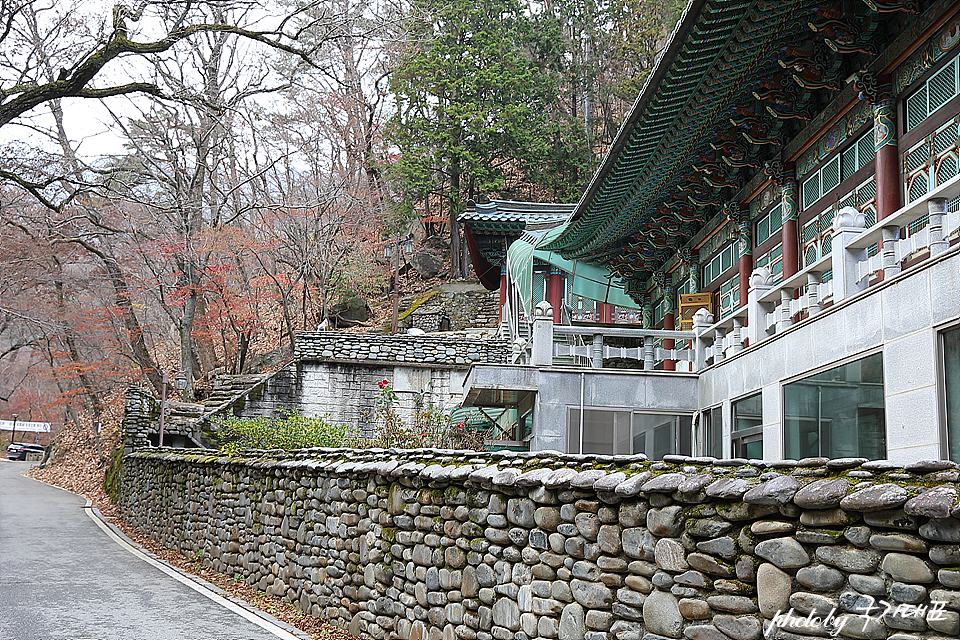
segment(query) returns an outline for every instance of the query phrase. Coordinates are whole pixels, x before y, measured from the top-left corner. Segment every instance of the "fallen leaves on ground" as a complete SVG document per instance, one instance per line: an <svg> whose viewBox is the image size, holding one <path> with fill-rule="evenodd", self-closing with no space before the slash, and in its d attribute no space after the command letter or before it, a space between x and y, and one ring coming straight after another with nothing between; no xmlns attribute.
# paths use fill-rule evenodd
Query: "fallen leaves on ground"
<svg viewBox="0 0 960 640"><path fill-rule="evenodd" d="M193 559L167 548L136 529L120 517L119 511L110 501L103 489L103 479L107 466L98 467L100 458L92 435L67 427L57 438L57 462L44 468L34 466L23 474L38 480L87 497L99 510L106 521L114 525L128 537L147 551L181 570L199 577L259 610L263 611L317 639L328 640L359 640L354 636L326 621L313 618L299 610L295 605L283 599L263 593L245 582L212 570ZM108 464L112 452L118 444L117 436L104 435L101 444Z"/></svg>

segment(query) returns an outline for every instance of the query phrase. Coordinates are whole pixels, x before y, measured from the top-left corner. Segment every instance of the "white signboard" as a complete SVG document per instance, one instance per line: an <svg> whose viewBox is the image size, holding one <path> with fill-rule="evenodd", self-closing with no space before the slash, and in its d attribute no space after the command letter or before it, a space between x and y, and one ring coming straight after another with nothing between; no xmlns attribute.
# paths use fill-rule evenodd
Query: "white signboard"
<svg viewBox="0 0 960 640"><path fill-rule="evenodd" d="M14 429L18 432L34 432L39 433L46 432L50 432L51 424L44 422L13 421L9 420L0 420L0 430L7 431L13 431Z"/></svg>

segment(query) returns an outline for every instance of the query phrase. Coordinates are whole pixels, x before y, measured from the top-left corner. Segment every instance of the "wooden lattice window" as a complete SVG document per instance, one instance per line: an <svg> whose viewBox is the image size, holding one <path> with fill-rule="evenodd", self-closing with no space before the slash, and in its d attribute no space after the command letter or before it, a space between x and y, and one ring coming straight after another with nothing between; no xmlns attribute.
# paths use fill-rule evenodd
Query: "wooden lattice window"
<svg viewBox="0 0 960 640"><path fill-rule="evenodd" d="M953 98L960 94L960 67L959 58L955 56L910 96L906 99L906 117L905 130L909 131L916 127Z"/></svg>
<svg viewBox="0 0 960 640"><path fill-rule="evenodd" d="M874 145L872 127L849 145L843 152L836 155L817 169L814 173L804 180L801 187L802 205L804 209L808 209L821 198L875 158Z"/></svg>
<svg viewBox="0 0 960 640"><path fill-rule="evenodd" d="M767 267L770 271L773 277L775 283L779 283L782 279L783 265L782 244L779 244L755 260L755 268Z"/></svg>
<svg viewBox="0 0 960 640"><path fill-rule="evenodd" d="M740 278L738 274L722 285L720 289L719 300L719 305L720 319L728 317L740 307Z"/></svg>
<svg viewBox="0 0 960 640"><path fill-rule="evenodd" d="M909 149L903 156L904 191L907 202L912 202L922 197L938 186L960 174L960 116L957 116ZM910 231L915 232L927 225L927 218L925 216L911 226ZM957 211L960 204L960 198L955 198L949 204L950 211Z"/></svg>
<svg viewBox="0 0 960 640"><path fill-rule="evenodd" d="M804 266L808 266L832 250L833 220L839 210L850 205L864 213L866 228L876 223L876 184L874 176L870 178L841 197L832 205L803 225L801 232L801 238Z"/></svg>
<svg viewBox="0 0 960 640"><path fill-rule="evenodd" d="M768 212L757 219L755 226L755 246L759 246L782 228L782 203L779 203Z"/></svg>

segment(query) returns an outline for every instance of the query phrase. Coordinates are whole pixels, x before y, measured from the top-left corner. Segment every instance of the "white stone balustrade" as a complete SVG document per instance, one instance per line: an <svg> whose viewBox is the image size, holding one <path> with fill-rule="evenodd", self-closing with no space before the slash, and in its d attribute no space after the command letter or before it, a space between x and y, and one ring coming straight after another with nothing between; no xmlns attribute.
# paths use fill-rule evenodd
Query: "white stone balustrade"
<svg viewBox="0 0 960 640"><path fill-rule="evenodd" d="M591 367L600 369L604 358L622 358L643 362L643 370L652 370L657 360L689 361L692 373L719 363L749 347L790 328L796 321L812 319L822 312L824 301L830 299L836 304L868 288L869 276L882 268L886 280L901 272L902 261L928 249L930 257L936 257L949 249L948 239L960 226L960 213L947 211L948 202L960 196L960 177L953 179L866 230L863 213L852 207L842 208L835 217L831 252L792 276L777 284L766 267L755 269L751 276L747 304L715 323L713 315L702 309L694 315L692 331L670 331L621 327L595 327L554 325L550 303L542 302L535 307L532 341L515 346L513 361L538 366L552 366L555 357L574 356L589 362ZM900 238L901 230L924 215L930 216L928 226L904 240ZM604 337L629 337L643 340L639 347L615 347L604 344ZM690 348L668 350L654 347L657 339L690 340ZM584 344L554 344L554 334L582 336ZM868 257L867 249L881 239L884 247L876 256ZM827 272L833 275L826 283L822 280Z"/></svg>
<svg viewBox="0 0 960 640"><path fill-rule="evenodd" d="M697 349L699 342L698 334L694 331L674 331L641 329L621 327L599 327L555 325L552 319L552 307L546 302L542 302L535 308L533 335L530 363L535 366L551 366L554 362L554 357L574 356L587 360L592 368L602 368L604 359L621 358L643 362L643 370L652 370L657 360L687 361L692 363L691 369L695 371L701 361L696 360ZM685 349L664 349L654 347L657 339L689 340L692 346ZM642 341L639 347L617 347L604 344L605 337L636 338ZM584 344L554 344L554 335L582 336Z"/></svg>
<svg viewBox="0 0 960 640"><path fill-rule="evenodd" d="M756 344L792 326L798 318L813 318L823 310L823 300L830 298L835 304L867 289L870 275L882 270L886 281L902 272L904 261L914 258L928 250L931 259L949 250L948 238L960 228L960 213L947 211L948 202L960 196L960 177L956 177L869 228L864 230L864 214L855 208L847 207L840 210L834 220L831 252L779 284L774 284L769 269L757 268L751 276L746 314L748 319L748 344ZM929 225L905 238L901 238L903 228L924 216L929 215ZM867 256L867 248L882 240L882 248L874 257ZM823 282L823 275L830 272L832 276L828 282ZM719 362L715 357L708 364Z"/></svg>

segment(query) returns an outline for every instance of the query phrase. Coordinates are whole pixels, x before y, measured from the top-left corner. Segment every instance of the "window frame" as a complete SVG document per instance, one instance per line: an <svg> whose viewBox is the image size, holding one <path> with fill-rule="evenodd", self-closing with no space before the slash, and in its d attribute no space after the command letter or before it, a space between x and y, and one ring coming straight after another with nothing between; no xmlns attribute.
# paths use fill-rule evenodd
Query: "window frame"
<svg viewBox="0 0 960 640"><path fill-rule="evenodd" d="M720 459L726 457L724 452L723 431L723 403L714 406L699 410L699 416L697 420L695 439L695 447L698 455L702 457L714 457ZM712 434L715 430L719 432L719 451L712 451L712 447L714 438L709 437L706 431L707 427L704 423L704 418L708 418L710 423L709 427ZM715 425L714 422L715 418L718 418Z"/></svg>
<svg viewBox="0 0 960 640"><path fill-rule="evenodd" d="M950 461L950 427L947 400L945 347L944 340L945 334L955 331L960 331L960 318L956 318L933 328L936 333L936 344L937 350L936 359L937 399L939 418L938 425L941 459Z"/></svg>
<svg viewBox="0 0 960 640"><path fill-rule="evenodd" d="M731 457L735 458L744 457L740 455L741 447L757 441L763 442L763 406L762 389L747 394L731 400L731 410L730 447ZM759 416L761 423L760 425L738 430L736 429L737 415L736 406L740 403L757 397L760 401L760 412Z"/></svg>
<svg viewBox="0 0 960 640"><path fill-rule="evenodd" d="M692 455L693 449L696 445L692 422L695 411L669 411L623 407L602 407L585 405L581 408L585 412L592 412L625 413L629 415L628 436L627 440L631 452L624 454L617 453L618 435L614 424L613 441L612 445L613 455L637 455L632 452L635 427L635 416L640 415L666 416L676 420L684 418L688 421L688 440L691 450L688 454L680 451L682 442L679 430L675 431L673 446L681 455ZM570 441L571 429L576 429L579 436L579 422L574 424L572 420L573 413L581 411L580 405L566 405L566 423L565 427L566 447L571 453L573 442ZM589 455L610 455L608 454L585 454ZM579 451L579 439L576 443Z"/></svg>
<svg viewBox="0 0 960 640"><path fill-rule="evenodd" d="M820 374L866 358L878 354L884 355L883 345L829 363L783 380L779 383L780 403L780 424L781 456L786 457L787 436L786 431L786 404L785 389L788 385L799 382ZM886 417L887 407L884 399L884 429L885 447L889 454L889 444L887 440L888 427Z"/></svg>

